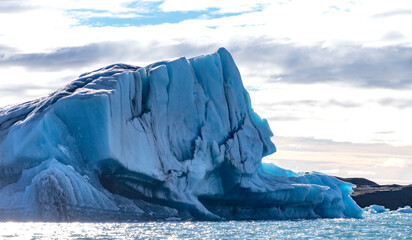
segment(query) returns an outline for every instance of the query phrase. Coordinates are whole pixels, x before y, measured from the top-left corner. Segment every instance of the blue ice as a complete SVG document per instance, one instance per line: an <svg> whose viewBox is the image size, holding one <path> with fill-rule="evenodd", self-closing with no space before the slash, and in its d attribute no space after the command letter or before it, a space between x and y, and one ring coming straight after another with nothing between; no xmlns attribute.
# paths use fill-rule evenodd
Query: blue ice
<svg viewBox="0 0 412 240"><path fill-rule="evenodd" d="M320 173L298 174L272 164L262 163L262 157L275 153L276 149L271 141L272 133L266 120L261 118L253 111L250 98L242 83L239 71L232 57L226 49L222 48L215 53L189 59L183 58L158 62L144 67L116 64L82 75L71 83L44 98L0 109L0 219L6 220L87 221L177 219L221 220L240 219L276 219L361 217L362 211L349 195L354 185Z"/></svg>

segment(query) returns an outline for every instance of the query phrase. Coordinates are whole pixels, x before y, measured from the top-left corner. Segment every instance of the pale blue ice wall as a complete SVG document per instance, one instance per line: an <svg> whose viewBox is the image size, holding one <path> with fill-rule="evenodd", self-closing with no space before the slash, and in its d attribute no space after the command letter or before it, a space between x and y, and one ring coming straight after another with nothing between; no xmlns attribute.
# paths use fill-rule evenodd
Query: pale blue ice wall
<svg viewBox="0 0 412 240"><path fill-rule="evenodd" d="M262 164L261 158L276 151L271 139L272 133L266 120L262 120L252 109L249 95L243 86L239 72L230 54L223 48L216 53L189 59L183 58L155 63L144 68L140 68L122 64L116 64L82 75L75 81L45 98L0 110L0 219L35 220L122 220L132 219L147 220L174 217L184 219L274 219L332 217L360 217L361 210L348 195L353 186L331 177L316 173L301 176L273 165Z"/></svg>

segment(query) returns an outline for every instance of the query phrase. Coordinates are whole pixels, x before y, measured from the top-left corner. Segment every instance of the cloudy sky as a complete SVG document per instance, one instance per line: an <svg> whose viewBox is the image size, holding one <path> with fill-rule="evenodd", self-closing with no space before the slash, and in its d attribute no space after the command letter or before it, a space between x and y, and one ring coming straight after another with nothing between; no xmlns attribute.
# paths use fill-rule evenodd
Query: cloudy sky
<svg viewBox="0 0 412 240"><path fill-rule="evenodd" d="M0 107L40 97L74 80L79 74L110 64L119 62L143 66L155 61L182 56L192 57L213 52L223 46L231 52L242 74L244 83L251 96L254 109L270 122L278 152L264 160L295 171L318 171L345 177L365 177L380 183L412 183L412 65L412 1L334 0L259 0L255 1L245 0L224 1L220 0L119 0L115 1L97 0L0 0Z"/></svg>

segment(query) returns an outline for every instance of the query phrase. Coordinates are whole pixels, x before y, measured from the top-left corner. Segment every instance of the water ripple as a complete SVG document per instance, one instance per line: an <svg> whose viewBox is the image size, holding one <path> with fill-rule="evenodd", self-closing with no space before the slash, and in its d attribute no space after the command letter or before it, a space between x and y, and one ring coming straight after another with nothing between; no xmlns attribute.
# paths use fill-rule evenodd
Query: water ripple
<svg viewBox="0 0 412 240"><path fill-rule="evenodd" d="M385 214L366 215L364 219L327 219L305 220L275 221L238 221L216 222L148 222L126 223L54 223L10 222L0 223L0 239L125 239L412 239L412 214Z"/></svg>

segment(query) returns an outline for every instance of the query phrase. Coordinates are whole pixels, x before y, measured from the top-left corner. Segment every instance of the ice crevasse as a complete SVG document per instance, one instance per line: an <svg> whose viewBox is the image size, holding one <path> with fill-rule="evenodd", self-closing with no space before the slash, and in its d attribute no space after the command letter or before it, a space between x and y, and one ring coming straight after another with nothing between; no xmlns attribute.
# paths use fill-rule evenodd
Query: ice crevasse
<svg viewBox="0 0 412 240"><path fill-rule="evenodd" d="M320 173L298 174L269 163L262 163L262 158L277 151L271 140L272 133L266 120L262 119L253 111L248 93L243 86L239 72L230 53L222 47L215 53L189 59L183 58L158 62L142 68L123 64L115 64L84 74L69 84L46 97L18 105L0 109L0 220L41 221L90 221L182 219L217 220L246 219L280 219L330 217L360 217L362 211L350 197L353 185Z"/></svg>

